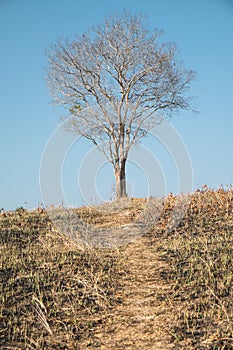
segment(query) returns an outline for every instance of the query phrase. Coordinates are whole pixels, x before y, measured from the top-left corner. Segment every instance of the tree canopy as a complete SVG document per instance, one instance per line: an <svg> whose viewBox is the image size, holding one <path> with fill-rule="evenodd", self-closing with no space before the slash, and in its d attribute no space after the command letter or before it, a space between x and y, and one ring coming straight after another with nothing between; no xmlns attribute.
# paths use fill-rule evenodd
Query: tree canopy
<svg viewBox="0 0 233 350"><path fill-rule="evenodd" d="M161 120L159 116L170 117L179 110L192 108L189 93L190 83L194 80L195 74L192 70L186 69L178 57L176 44L161 41L161 31L155 29L152 33L144 23L143 15L133 16L126 12L121 14L108 17L100 25L93 27L85 33L71 40L67 39L59 40L48 50L49 65L47 79L51 94L54 103L65 107L67 112L66 117L70 117L69 130L89 139L105 156L112 163L116 179L117 197L126 196L125 166L131 147L137 143Z"/></svg>

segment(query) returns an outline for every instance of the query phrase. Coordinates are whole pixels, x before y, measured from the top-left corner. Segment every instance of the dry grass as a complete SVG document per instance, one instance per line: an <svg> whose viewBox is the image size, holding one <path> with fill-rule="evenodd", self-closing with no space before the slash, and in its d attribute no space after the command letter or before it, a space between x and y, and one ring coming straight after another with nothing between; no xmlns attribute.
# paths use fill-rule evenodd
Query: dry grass
<svg viewBox="0 0 233 350"><path fill-rule="evenodd" d="M21 208L13 212L0 212L0 339L1 349L123 349L132 350L149 349L233 349L233 293L232 289L233 277L233 191L221 189L213 191L205 187L190 196L187 209L179 219L179 210L174 216L174 207L177 197L170 195L162 201L163 209L159 216L155 213L155 224L153 228L133 242L117 249L110 248L101 249L78 245L67 237L58 232L42 209L30 212ZM137 219L143 211L145 200L132 200L125 203L118 203L96 208L79 208L74 211L83 221L97 227L119 227Z"/></svg>
<svg viewBox="0 0 233 350"><path fill-rule="evenodd" d="M83 335L87 337L95 325L102 322L101 318L106 309L115 304L113 296L117 279L118 251L113 252L94 250L77 246L54 230L44 211L27 212L21 209L11 213L2 213L0 221L0 241L1 245L0 264L0 277L1 281L0 288L0 337L2 349L79 349L79 341Z"/></svg>
<svg viewBox="0 0 233 350"><path fill-rule="evenodd" d="M233 349L233 253L233 191L220 189L214 192L205 186L202 191L195 192L192 196L188 210L184 218L177 228L172 231L166 238L166 243L161 248L161 253L164 257L163 259L170 262L171 270L163 276L166 281L173 284L173 288L166 296L173 310L174 320L170 330L173 336L173 340L183 349L191 348L196 349ZM163 231L160 231L161 239L163 239Z"/></svg>

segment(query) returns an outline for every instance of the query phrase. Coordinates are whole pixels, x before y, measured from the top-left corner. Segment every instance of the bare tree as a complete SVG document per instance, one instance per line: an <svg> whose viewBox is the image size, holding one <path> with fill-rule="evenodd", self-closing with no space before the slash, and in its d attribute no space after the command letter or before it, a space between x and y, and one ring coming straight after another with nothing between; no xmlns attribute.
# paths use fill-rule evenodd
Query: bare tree
<svg viewBox="0 0 233 350"><path fill-rule="evenodd" d="M72 40L60 40L48 50L49 65L47 79L54 103L65 106L68 113L66 117L70 117L69 130L79 134L91 141L103 153L113 166L116 182L116 198L126 196L126 164L131 147L147 134L155 124L159 122L158 113L163 116L169 117L179 110L191 108L190 98L187 94L191 82L195 77L194 72L186 69L177 58L177 49L175 44L160 42L161 31L156 30L150 32L144 23L144 16L132 16L126 12L122 14L109 17L100 25L90 29L87 33L76 37Z"/></svg>

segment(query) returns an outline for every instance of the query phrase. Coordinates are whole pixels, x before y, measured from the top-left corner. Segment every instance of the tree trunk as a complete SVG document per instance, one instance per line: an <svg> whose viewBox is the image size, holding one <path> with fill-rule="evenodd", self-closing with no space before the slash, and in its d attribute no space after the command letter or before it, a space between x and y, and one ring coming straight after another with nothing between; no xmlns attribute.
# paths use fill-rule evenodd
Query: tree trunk
<svg viewBox="0 0 233 350"><path fill-rule="evenodd" d="M126 158L119 162L121 163L115 169L116 188L116 199L117 199L128 196L127 195L126 190L126 173L125 169L126 163Z"/></svg>

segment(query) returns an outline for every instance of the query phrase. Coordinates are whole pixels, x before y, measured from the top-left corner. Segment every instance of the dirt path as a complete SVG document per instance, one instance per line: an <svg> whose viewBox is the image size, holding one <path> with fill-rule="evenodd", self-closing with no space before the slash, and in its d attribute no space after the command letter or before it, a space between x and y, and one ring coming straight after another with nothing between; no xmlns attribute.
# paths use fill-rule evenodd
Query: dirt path
<svg viewBox="0 0 233 350"><path fill-rule="evenodd" d="M122 286L118 296L122 302L110 311L101 327L94 334L93 345L89 344L89 350L94 344L94 348L105 350L118 349L137 350L173 349L171 336L168 331L167 326L170 320L169 313L171 307L168 300L165 295L168 293L171 286L165 283L161 277L161 272L166 272L169 268L168 263L163 262L158 251L159 240L151 245L151 239L144 237L127 246L122 252L125 270L122 277Z"/></svg>

